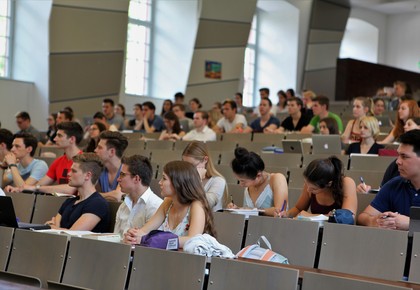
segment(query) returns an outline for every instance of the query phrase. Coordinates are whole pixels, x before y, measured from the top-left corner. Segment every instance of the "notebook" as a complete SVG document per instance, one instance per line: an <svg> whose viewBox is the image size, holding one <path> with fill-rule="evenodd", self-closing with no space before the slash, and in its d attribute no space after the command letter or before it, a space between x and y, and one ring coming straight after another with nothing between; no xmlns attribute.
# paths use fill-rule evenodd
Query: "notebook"
<svg viewBox="0 0 420 290"><path fill-rule="evenodd" d="M341 145L341 140L339 135L313 135L312 138L313 145L312 152L314 154L335 154L340 155L342 150Z"/></svg>
<svg viewBox="0 0 420 290"><path fill-rule="evenodd" d="M34 224L28 223L18 222L16 217L12 199L10 196L0 196L0 226L3 226L24 229L37 229L35 230L44 229L48 229L51 227L50 226L43 224Z"/></svg>
<svg viewBox="0 0 420 290"><path fill-rule="evenodd" d="M303 148L301 140L282 140L283 152L286 153L296 153L303 154Z"/></svg>
<svg viewBox="0 0 420 290"><path fill-rule="evenodd" d="M420 232L420 207L413 206L411 207L410 208L410 212L409 217L410 215L409 230L409 236L412 236L414 232Z"/></svg>

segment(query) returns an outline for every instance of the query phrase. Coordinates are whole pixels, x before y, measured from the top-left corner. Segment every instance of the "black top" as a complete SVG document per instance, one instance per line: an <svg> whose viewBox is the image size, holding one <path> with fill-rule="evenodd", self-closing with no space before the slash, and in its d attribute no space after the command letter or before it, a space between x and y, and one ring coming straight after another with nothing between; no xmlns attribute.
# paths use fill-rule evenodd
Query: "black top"
<svg viewBox="0 0 420 290"><path fill-rule="evenodd" d="M347 155L349 155L352 153L361 153L361 151L360 142L358 142L350 144L346 152ZM384 148L384 145L378 144L375 142L371 147L367 153L368 154L378 154L379 150Z"/></svg>
<svg viewBox="0 0 420 290"><path fill-rule="evenodd" d="M281 128L282 127L287 131L299 131L305 126L309 124L311 118L308 118L307 115L303 115L303 113L296 126L296 128L293 124L293 121L291 116L287 117L281 124Z"/></svg>

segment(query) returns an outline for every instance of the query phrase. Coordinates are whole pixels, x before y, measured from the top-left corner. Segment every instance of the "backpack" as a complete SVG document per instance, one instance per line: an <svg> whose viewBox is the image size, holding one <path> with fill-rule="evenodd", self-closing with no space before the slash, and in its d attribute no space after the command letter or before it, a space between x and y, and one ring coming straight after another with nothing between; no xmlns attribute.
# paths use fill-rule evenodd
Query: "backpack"
<svg viewBox="0 0 420 290"><path fill-rule="evenodd" d="M288 259L285 257L271 250L271 245L268 240L265 236L261 236L258 240L256 244L251 245L247 246L238 252L236 256L245 258L274 262L284 264L289 264ZM260 246L260 241L262 240L264 242L268 249L264 248Z"/></svg>

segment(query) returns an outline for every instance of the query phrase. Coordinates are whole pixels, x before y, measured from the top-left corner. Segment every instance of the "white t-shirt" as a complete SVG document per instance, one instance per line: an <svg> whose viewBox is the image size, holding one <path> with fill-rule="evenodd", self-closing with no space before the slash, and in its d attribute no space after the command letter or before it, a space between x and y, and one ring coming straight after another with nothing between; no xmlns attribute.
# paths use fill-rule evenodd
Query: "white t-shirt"
<svg viewBox="0 0 420 290"><path fill-rule="evenodd" d="M217 125L218 127L223 129L225 131L223 132L228 132L235 128L237 124L241 123L242 124L242 128L244 128L247 126L247 122L245 116L240 114L236 114L234 120L231 122L230 122L224 117L220 119L217 123Z"/></svg>

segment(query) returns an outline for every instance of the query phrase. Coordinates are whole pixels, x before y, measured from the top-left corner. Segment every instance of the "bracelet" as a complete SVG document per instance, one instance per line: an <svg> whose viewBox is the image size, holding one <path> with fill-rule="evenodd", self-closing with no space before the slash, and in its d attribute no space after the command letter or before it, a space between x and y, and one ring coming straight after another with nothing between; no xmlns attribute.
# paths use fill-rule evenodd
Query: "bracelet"
<svg viewBox="0 0 420 290"><path fill-rule="evenodd" d="M17 165L15 164L10 164L9 163L8 168L11 169L11 167L17 167Z"/></svg>

